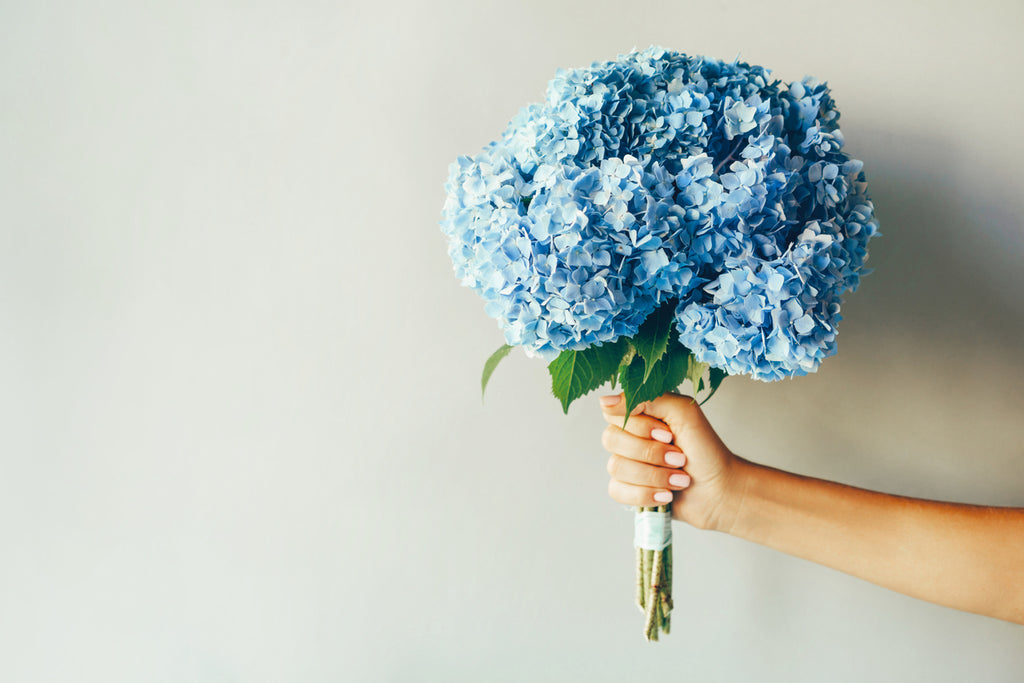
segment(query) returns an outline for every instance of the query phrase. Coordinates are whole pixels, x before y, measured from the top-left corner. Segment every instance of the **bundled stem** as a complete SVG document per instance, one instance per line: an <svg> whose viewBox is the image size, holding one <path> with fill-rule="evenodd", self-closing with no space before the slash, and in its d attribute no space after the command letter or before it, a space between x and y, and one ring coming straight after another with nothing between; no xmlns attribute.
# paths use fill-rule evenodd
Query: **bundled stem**
<svg viewBox="0 0 1024 683"><path fill-rule="evenodd" d="M673 607L671 596L672 566L672 547L670 543L665 549L659 551L636 548L636 566L637 570L636 593L637 605L645 615L644 626L645 639L649 641L657 641L660 633L669 634L671 623L670 614ZM665 505L652 508L637 508L638 512L648 511L669 512L669 505Z"/></svg>

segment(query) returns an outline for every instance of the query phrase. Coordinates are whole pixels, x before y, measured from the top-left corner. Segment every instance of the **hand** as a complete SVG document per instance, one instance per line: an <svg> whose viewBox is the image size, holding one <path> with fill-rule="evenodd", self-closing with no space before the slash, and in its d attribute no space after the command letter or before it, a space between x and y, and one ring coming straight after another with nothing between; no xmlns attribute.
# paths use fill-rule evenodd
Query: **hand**
<svg viewBox="0 0 1024 683"><path fill-rule="evenodd" d="M663 504L656 494L671 494L672 517L699 528L717 530L833 568L913 597L964 610L1024 624L1024 591L1020 569L1024 564L1024 508L999 508L916 499L875 492L790 473L746 461L730 452L714 431L697 404L689 397L670 393L636 407L623 431L624 401L621 394L600 399L608 426L602 437L603 446L611 452L609 495L619 503L647 507Z"/></svg>
<svg viewBox="0 0 1024 683"><path fill-rule="evenodd" d="M703 529L729 530L742 494L740 471L745 462L729 451L710 425L697 403L689 397L670 393L641 404L632 412L624 430L625 403L621 395L601 397L601 407L608 425L602 436L602 445L612 454L608 462L608 470L611 476L608 491L612 499L627 505L650 507L671 502L673 518Z"/></svg>

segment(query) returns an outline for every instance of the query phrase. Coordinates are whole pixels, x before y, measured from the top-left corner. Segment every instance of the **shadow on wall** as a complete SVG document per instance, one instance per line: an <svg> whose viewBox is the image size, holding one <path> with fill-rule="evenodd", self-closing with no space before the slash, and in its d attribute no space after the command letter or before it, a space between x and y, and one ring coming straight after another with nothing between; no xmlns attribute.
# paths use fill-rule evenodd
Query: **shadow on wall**
<svg viewBox="0 0 1024 683"><path fill-rule="evenodd" d="M992 167L987 174L973 173L957 150L944 149L932 138L869 130L857 138L872 141L862 156L871 160L869 182L883 234L873 245L869 262L875 270L844 306L844 315L857 321L843 330L842 340L856 345L860 361L873 361L857 381L871 399L870 420L883 440L875 444L890 461L907 457L914 467L934 469L925 482L913 483L916 493L998 504L1024 505L1024 429L1019 418L1024 409L1024 266L1024 231L1021 226L1024 196L1010 187L1011 174ZM884 474L875 483L884 484Z"/></svg>
<svg viewBox="0 0 1024 683"><path fill-rule="evenodd" d="M1020 225L1024 196L994 181L1010 174L970 175L930 139L872 130L847 133L848 139L869 143L851 151L864 162L883 235L871 242L869 263L874 270L844 302L838 353L815 374L780 383L728 382L723 387L723 416L732 414L737 448L766 463L807 474L904 495L1000 505L1024 506L1024 353L1024 231Z"/></svg>
<svg viewBox="0 0 1024 683"><path fill-rule="evenodd" d="M724 383L721 404L709 406L727 429L726 442L741 454L783 469L895 494L986 505L1024 506L1024 281L1024 195L997 181L1010 173L971 176L951 161L955 154L937 147L934 140L870 130L847 133L847 138L862 143L853 153L864 161L883 236L871 242L869 264L874 270L844 303L838 354L824 363L817 374L773 384L731 380ZM778 629L814 614L792 574L795 565L778 558L749 567L746 614L760 627ZM882 603L899 609L905 604L808 572L829 589L866 600L867 609ZM908 609L896 624L912 621L921 629L936 628L933 609ZM1004 624L994 621L974 625L997 631Z"/></svg>
<svg viewBox="0 0 1024 683"><path fill-rule="evenodd" d="M939 345L952 345L970 357L997 348L1018 352L1024 335L1024 234L1020 221L1024 211L1024 195L1003 180L1013 176L993 168L985 175L970 173L970 164L959 162L957 150L942 149L935 140L883 131L858 131L858 139L872 141L859 155L865 159L870 189L883 235L872 243L869 265L876 269L870 277L871 302L858 302L859 296L850 297L849 308L862 303L871 305L870 321L881 328L922 336Z"/></svg>

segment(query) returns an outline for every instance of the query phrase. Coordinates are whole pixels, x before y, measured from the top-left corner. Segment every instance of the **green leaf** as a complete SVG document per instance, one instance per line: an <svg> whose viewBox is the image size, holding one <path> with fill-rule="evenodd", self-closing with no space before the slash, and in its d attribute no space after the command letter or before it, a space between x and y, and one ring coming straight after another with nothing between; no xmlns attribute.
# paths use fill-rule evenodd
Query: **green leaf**
<svg viewBox="0 0 1024 683"><path fill-rule="evenodd" d="M667 392L675 390L687 377L689 354L684 348L675 343L657 362L650 373L645 372L644 359L638 355L619 373L626 402L624 426L628 421L629 415L636 406L646 401L654 400Z"/></svg>
<svg viewBox="0 0 1024 683"><path fill-rule="evenodd" d="M689 364L687 372L687 377L693 385L693 397L695 400L701 389L702 379L709 366L708 364L699 362L694 356L689 355Z"/></svg>
<svg viewBox="0 0 1024 683"><path fill-rule="evenodd" d="M700 404L701 406L708 401L717 391L722 382L728 373L723 370L711 366L709 374L709 381L711 392Z"/></svg>
<svg viewBox="0 0 1024 683"><path fill-rule="evenodd" d="M646 362L643 381L647 382L655 364L664 354L667 349L677 304L676 300L669 300L649 315L632 340L634 347Z"/></svg>
<svg viewBox="0 0 1024 683"><path fill-rule="evenodd" d="M623 338L615 342L599 346L595 345L581 351L564 351L547 366L552 379L552 393L560 400L564 413L568 412L569 405L576 399L599 387L613 377L629 346L628 341Z"/></svg>
<svg viewBox="0 0 1024 683"><path fill-rule="evenodd" d="M484 366L481 382L481 395L482 399L491 376L498 365L509 353L514 346L504 344L487 359Z"/></svg>
<svg viewBox="0 0 1024 683"><path fill-rule="evenodd" d="M629 340L626 341L627 348L621 359L620 359L618 367L611 377L611 387L614 392L617 380L626 366L628 366L636 355L636 351L635 348Z"/></svg>

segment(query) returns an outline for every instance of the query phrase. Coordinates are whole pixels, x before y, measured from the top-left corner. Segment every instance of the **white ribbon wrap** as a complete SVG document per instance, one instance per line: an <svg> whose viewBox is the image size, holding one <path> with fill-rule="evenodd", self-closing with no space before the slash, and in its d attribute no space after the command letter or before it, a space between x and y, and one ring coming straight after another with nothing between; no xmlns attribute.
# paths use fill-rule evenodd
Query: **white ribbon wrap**
<svg viewBox="0 0 1024 683"><path fill-rule="evenodd" d="M662 550L671 544L671 512L643 511L635 513L634 522L634 546L647 550Z"/></svg>

